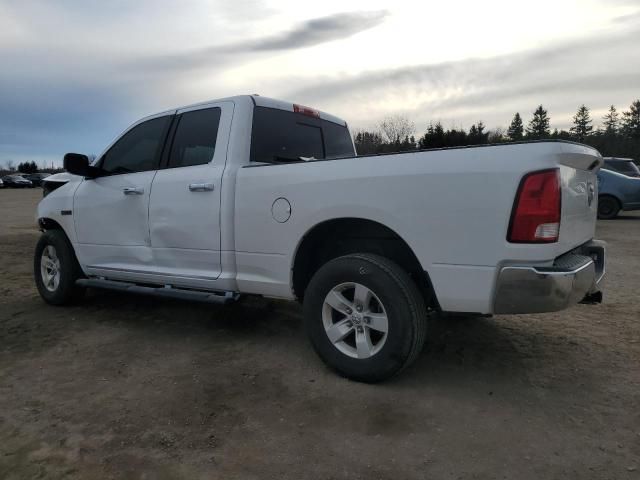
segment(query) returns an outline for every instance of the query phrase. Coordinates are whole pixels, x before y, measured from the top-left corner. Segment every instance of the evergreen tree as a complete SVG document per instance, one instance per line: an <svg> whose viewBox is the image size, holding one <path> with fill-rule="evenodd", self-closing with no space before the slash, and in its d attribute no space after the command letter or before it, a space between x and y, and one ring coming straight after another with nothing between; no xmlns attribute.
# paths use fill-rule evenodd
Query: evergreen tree
<svg viewBox="0 0 640 480"><path fill-rule="evenodd" d="M472 124L472 125L469 130L469 134L468 135L470 142L475 143L475 139L479 138L478 137L478 130L475 124Z"/></svg>
<svg viewBox="0 0 640 480"><path fill-rule="evenodd" d="M425 149L431 147L431 139L434 133L434 128L432 123L430 123L426 131L423 136L418 140L419 148Z"/></svg>
<svg viewBox="0 0 640 480"><path fill-rule="evenodd" d="M469 139L467 132L462 129L458 130L454 128L450 129L452 130L447 130L444 134L444 146L451 147L460 146L464 146L468 145L472 143Z"/></svg>
<svg viewBox="0 0 640 480"><path fill-rule="evenodd" d="M619 127L619 115L614 105L610 105L610 107L607 113L603 118L604 121L603 124L605 128L605 134L614 135L618 133Z"/></svg>
<svg viewBox="0 0 640 480"><path fill-rule="evenodd" d="M570 132L579 140L577 141L583 142L586 136L590 134L593 128L589 110L583 103L578 109L576 114L573 118L573 122L574 126L570 128Z"/></svg>
<svg viewBox="0 0 640 480"><path fill-rule="evenodd" d="M624 135L631 138L636 139L640 139L640 100L635 100L631 105L629 111L623 112L622 129Z"/></svg>
<svg viewBox="0 0 640 480"><path fill-rule="evenodd" d="M524 135L524 128L522 120L519 112L516 112L508 129L507 134L511 140L516 141L522 140Z"/></svg>
<svg viewBox="0 0 640 480"><path fill-rule="evenodd" d="M382 151L383 141L381 135L376 132L371 132L362 130L356 132L354 139L354 143L356 147L356 152L361 155L376 153L380 153Z"/></svg>
<svg viewBox="0 0 640 480"><path fill-rule="evenodd" d="M23 162L19 163L16 170L22 173L29 174L35 173L38 171L38 167L34 160L29 162L27 161L28 162Z"/></svg>
<svg viewBox="0 0 640 480"><path fill-rule="evenodd" d="M449 144L449 130L445 131L441 123L437 121L435 125L430 123L424 135L420 138L419 143L420 148L441 148L449 146L454 146Z"/></svg>
<svg viewBox="0 0 640 480"><path fill-rule="evenodd" d="M486 144L488 141L489 132L485 132L485 124L481 121L476 124L473 124L470 129L467 138L468 141L467 144L472 145Z"/></svg>
<svg viewBox="0 0 640 480"><path fill-rule="evenodd" d="M434 134L433 136L435 144L436 144L435 147L438 148L446 146L445 142L444 141L445 134L444 129L440 121L438 121L435 126L434 129Z"/></svg>
<svg viewBox="0 0 640 480"><path fill-rule="evenodd" d="M37 164L33 161L29 162L23 162L19 163L17 167L17 171L23 173L27 174L36 173L38 169Z"/></svg>
<svg viewBox="0 0 640 480"><path fill-rule="evenodd" d="M536 139L546 138L550 136L550 127L549 129L550 122L547 110L544 109L542 105L538 105L540 106L534 111L533 116L527 127L527 136L531 138Z"/></svg>

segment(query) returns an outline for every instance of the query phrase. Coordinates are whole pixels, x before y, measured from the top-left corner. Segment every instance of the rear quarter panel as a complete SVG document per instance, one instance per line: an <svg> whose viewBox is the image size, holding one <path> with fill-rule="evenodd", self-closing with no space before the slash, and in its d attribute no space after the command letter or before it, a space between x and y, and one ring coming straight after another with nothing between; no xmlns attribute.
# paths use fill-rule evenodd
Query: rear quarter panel
<svg viewBox="0 0 640 480"><path fill-rule="evenodd" d="M550 262L577 239L592 236L594 225L585 219L576 236L562 231L570 239L557 244L535 245L510 244L505 240L516 190L523 175L528 172L557 166L566 146L558 143L539 143L442 150L302 163L241 168L237 173L236 192L235 239L238 267L238 285L250 290L268 282L274 295L291 296L290 277L295 253L303 236L318 223L335 218L361 218L376 221L392 229L409 244L424 269L434 276L437 269L452 282L450 266L479 267L480 278L471 272L465 277L475 280L469 284L489 281L490 285L478 293L469 292L462 295L487 297L497 265L511 261ZM292 207L291 218L285 223L275 222L271 210L274 201L280 197L288 199ZM563 180L571 184L571 167L563 173ZM267 269L260 268L260 264L269 265ZM569 207L572 201L563 199Z"/></svg>

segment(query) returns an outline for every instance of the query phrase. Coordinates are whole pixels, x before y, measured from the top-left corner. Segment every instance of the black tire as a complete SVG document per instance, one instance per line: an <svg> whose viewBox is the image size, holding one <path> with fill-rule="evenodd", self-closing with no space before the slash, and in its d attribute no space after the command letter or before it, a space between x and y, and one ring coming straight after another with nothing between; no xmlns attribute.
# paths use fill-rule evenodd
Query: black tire
<svg viewBox="0 0 640 480"><path fill-rule="evenodd" d="M59 230L48 230L42 234L37 244L34 257L34 275L37 288L41 296L47 303L55 305L62 305L71 303L81 298L84 293L84 288L77 286L75 281L83 276L82 271L77 260L72 246L63 231ZM45 286L41 264L43 254L48 246L52 246L59 261L59 279L57 285L50 284L50 287Z"/></svg>
<svg viewBox="0 0 640 480"><path fill-rule="evenodd" d="M425 341L427 329L427 311L424 300L416 285L402 268L388 259L372 254L356 253L333 259L321 267L311 279L304 296L304 319L307 332L314 349L325 363L340 374L353 380L371 383L382 381L396 375L415 360L421 351ZM382 305L388 321L388 328L385 339L378 351L368 358L353 358L337 348L329 339L323 320L323 310L327 296L336 286L351 283L363 285L374 294ZM348 318L342 317L337 322Z"/></svg>
<svg viewBox="0 0 640 480"><path fill-rule="evenodd" d="M615 218L618 214L621 208L620 204L616 198L607 195L599 196L598 203L598 218L607 220Z"/></svg>

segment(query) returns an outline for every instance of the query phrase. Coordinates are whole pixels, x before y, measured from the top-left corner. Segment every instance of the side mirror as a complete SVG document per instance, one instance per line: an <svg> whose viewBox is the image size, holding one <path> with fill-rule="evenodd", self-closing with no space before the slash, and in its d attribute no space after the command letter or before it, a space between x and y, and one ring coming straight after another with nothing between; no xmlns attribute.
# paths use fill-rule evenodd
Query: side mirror
<svg viewBox="0 0 640 480"><path fill-rule="evenodd" d="M68 153L64 155L63 165L65 170L69 173L85 177L94 178L98 176L99 170L89 164L89 160L86 155L74 153Z"/></svg>

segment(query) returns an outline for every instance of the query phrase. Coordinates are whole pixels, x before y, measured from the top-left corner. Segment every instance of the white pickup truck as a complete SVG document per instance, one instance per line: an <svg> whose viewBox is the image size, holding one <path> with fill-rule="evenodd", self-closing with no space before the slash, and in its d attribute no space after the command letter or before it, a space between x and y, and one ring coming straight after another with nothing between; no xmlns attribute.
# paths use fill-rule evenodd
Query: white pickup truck
<svg viewBox="0 0 640 480"><path fill-rule="evenodd" d="M70 180L48 194L38 205L37 220L43 233L35 251L34 272L39 293L50 304L64 304L76 298L88 286L219 303L233 302L243 293L303 301L306 326L314 349L330 367L355 380L374 382L390 377L413 361L424 345L429 311L487 314L537 313L561 310L581 301L601 301L600 284L605 272L605 244L594 239L597 206L596 173L603 163L598 151L577 143L548 141L357 156L345 121L307 107L254 95L232 97L168 111L142 119L130 127L91 165L83 154L67 154L64 161Z"/></svg>

